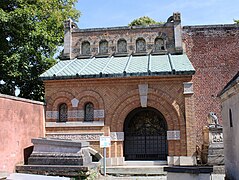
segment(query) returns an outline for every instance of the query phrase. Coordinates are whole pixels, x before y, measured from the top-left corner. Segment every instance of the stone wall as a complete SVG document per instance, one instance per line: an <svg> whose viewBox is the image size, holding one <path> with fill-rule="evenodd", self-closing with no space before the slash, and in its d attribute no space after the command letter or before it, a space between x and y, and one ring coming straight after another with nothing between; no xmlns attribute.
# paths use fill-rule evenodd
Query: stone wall
<svg viewBox="0 0 239 180"><path fill-rule="evenodd" d="M0 121L1 119L0 127L1 131L0 132L0 158L1 156L0 165L0 171L9 172L13 172L16 164L24 162L24 149L32 146L31 139L39 137L44 137L44 108L43 103L35 101L28 100L0 94Z"/></svg>
<svg viewBox="0 0 239 180"><path fill-rule="evenodd" d="M230 79L237 73L239 66L239 49L238 51L239 43L239 25L233 24L235 25L217 25L189 26L183 26L183 40L186 52L196 71L195 75L193 76L194 90L195 106L195 110L197 138L197 144L200 145L202 144L202 130L203 126L208 125L207 118L209 112L215 112L219 119L219 123L222 123L221 108L220 100L217 96Z"/></svg>
<svg viewBox="0 0 239 180"><path fill-rule="evenodd" d="M229 85L221 96L222 108L223 127L224 143L224 148L225 168L226 178L231 179L238 179L239 175L239 163L238 165L239 159L238 153L239 147L239 143L238 139L239 135L239 86L239 71L237 75L237 80L235 80Z"/></svg>
<svg viewBox="0 0 239 180"><path fill-rule="evenodd" d="M157 53L164 54L168 53L175 54L182 54L181 19L180 13L175 13L169 17L166 23L161 25L139 26L131 26L119 27L103 28L81 29L78 28L75 23L70 20L64 22L64 26L65 28L64 45L63 59L69 59L90 57L97 56L109 56L117 54L124 54L128 55L138 53ZM119 42L123 40L123 43Z"/></svg>

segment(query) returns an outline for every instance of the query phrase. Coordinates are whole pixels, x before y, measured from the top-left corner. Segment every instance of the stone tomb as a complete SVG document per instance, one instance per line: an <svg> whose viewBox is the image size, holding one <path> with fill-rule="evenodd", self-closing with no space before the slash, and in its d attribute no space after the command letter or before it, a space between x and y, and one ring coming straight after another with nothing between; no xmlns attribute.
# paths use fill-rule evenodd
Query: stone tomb
<svg viewBox="0 0 239 180"><path fill-rule="evenodd" d="M211 165L224 165L224 152L223 135L223 130L222 126L218 125L219 126L209 126L209 139L208 156L208 164Z"/></svg>
<svg viewBox="0 0 239 180"><path fill-rule="evenodd" d="M38 138L36 139L32 139L32 143L34 144L34 149L28 160L28 165L20 165L16 166L16 172L20 173L41 174L55 175L59 176L78 177L80 176L80 178L89 176L91 172L95 171L96 173L99 163L92 163L92 158L90 152L89 143L84 141L62 140L58 139L42 138Z"/></svg>
<svg viewBox="0 0 239 180"><path fill-rule="evenodd" d="M40 138L38 139L32 139L32 143L34 144L34 149L32 154L31 155L28 160L28 164L33 165L82 165L87 165L92 162L92 161L88 148L89 146L89 142L69 141L56 139L52 139Z"/></svg>

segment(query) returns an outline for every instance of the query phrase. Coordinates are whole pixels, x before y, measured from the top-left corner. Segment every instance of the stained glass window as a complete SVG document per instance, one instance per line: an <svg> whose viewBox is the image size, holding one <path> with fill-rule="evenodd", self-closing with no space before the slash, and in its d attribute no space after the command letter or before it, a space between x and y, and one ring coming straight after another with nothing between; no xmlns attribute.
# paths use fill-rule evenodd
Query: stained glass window
<svg viewBox="0 0 239 180"><path fill-rule="evenodd" d="M66 107L68 106L64 103L60 105L59 108L59 122L66 122L67 120L68 107Z"/></svg>
<svg viewBox="0 0 239 180"><path fill-rule="evenodd" d="M89 55L90 53L90 43L87 41L86 41L82 43L82 49L81 53L84 55Z"/></svg>
<svg viewBox="0 0 239 180"><path fill-rule="evenodd" d="M118 53L126 53L127 51L127 44L126 40L122 39L120 39L117 43L117 47Z"/></svg>
<svg viewBox="0 0 239 180"><path fill-rule="evenodd" d="M155 41L155 51L160 51L165 50L164 44L164 40L160 38L156 38Z"/></svg>
<svg viewBox="0 0 239 180"><path fill-rule="evenodd" d="M93 121L94 119L94 108L93 104L89 102L89 104L88 102L85 106L84 119L86 121Z"/></svg>
<svg viewBox="0 0 239 180"><path fill-rule="evenodd" d="M102 54L107 54L108 52L108 43L105 39L103 42L102 40L99 44L99 53Z"/></svg>

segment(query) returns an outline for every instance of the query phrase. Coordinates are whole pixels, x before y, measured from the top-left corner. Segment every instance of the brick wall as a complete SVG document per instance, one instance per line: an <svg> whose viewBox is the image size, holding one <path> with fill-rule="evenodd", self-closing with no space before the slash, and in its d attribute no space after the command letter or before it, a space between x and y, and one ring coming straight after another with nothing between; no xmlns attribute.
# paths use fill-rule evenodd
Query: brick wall
<svg viewBox="0 0 239 180"><path fill-rule="evenodd" d="M192 78L189 76L183 76L181 77L173 77L169 78L155 77L145 77L101 79L90 79L56 80L45 81L46 93L47 111L57 110L57 108L60 103L69 102L74 98L79 100L79 105L73 109L78 110L83 110L85 99L97 100L92 104L105 110L105 117L98 120L104 120L106 126L102 127L86 127L70 128L58 127L46 127L46 134L55 133L99 133L103 132L106 136L109 132L123 132L124 122L128 114L133 110L140 107L140 99L138 87L139 84L148 84L149 88L148 93L148 106L156 109L162 113L167 122L168 130L181 130L181 140L173 140L169 141L169 155L185 155L187 154L185 116L185 98L183 94L183 82L188 82ZM112 142L112 146L109 152L109 156L113 157L122 156L123 154L122 142ZM91 141L93 147L99 150L97 146L98 142ZM46 122L56 122L56 119L47 118ZM73 108L69 103L69 110ZM83 119L78 119L74 121L83 121ZM195 139L191 139L190 141L195 141ZM196 147L189 147L193 149ZM62 99L63 95L65 99Z"/></svg>
<svg viewBox="0 0 239 180"><path fill-rule="evenodd" d="M173 142L169 141L169 146L175 148L169 148L169 154L176 154L188 152L188 154L192 154L196 144L200 146L203 142L202 137L202 127L208 124L207 119L209 112L215 112L217 115L221 124L221 114L220 101L217 95L230 79L235 75L239 68L239 53L238 49L239 45L239 25L205 25L201 26L187 26L183 27L183 32L184 52L188 56L196 71L193 77L194 95L189 101L185 101L185 97L182 95L175 97L183 89L178 88L180 83L180 87L183 88L182 83L187 81L180 81L174 79L167 78L151 79L147 77L135 78L95 80L91 79L79 80L50 81L46 82L46 91L47 107L49 111L57 111L58 103L65 102L70 106L72 98L76 97L80 102L76 109L82 110L85 102L89 101L93 102L96 108L105 110L105 124L112 132L123 131L123 125L125 118L130 111L140 106L139 96L137 88L137 84L146 82L150 85L149 94L149 105L157 109L164 114L168 124L173 129L181 129L181 142ZM97 49L99 45L99 40L106 39L109 43L109 47L115 47L118 39L126 38L129 50L131 45L135 48L136 39L143 36L145 38L147 45L153 44L155 38L165 33L167 42L166 46L169 53L175 53L175 28L169 23L168 25L151 27L138 27L134 29L130 29L130 27L124 27L93 29L84 30L74 29L72 35L72 48L73 58L80 54L80 45L85 40L90 42L93 49ZM188 102L188 111L192 110L191 105L193 104L194 108L194 112L189 112L185 117L185 106ZM189 119L193 124L188 124L178 117ZM180 107L180 112L175 111L177 105ZM110 53L114 52L116 48L111 48ZM104 132L103 128L96 131ZM172 123L176 119L178 124ZM186 134L191 136L186 139ZM147 49L148 51L152 50L152 47ZM52 118L47 121L55 121ZM187 128L188 132L181 127ZM183 145L187 142L187 147ZM130 54L134 49L128 52Z"/></svg>
<svg viewBox="0 0 239 180"><path fill-rule="evenodd" d="M0 127L1 131L0 132L0 171L13 172L17 163L24 163L24 149L32 145L31 140L32 138L43 137L44 135L44 108L43 103L5 95L0 94L0 121L1 119Z"/></svg>
<svg viewBox="0 0 239 180"><path fill-rule="evenodd" d="M217 97L218 94L232 77L236 74L239 68L239 25L215 25L213 26L185 26L183 29L183 40L185 45L186 53L188 56L196 71L195 75L193 76L195 105L195 111L197 138L197 144L201 145L202 141L202 127L208 124L207 119L209 112L216 112L220 123L222 123L220 101L219 97Z"/></svg>

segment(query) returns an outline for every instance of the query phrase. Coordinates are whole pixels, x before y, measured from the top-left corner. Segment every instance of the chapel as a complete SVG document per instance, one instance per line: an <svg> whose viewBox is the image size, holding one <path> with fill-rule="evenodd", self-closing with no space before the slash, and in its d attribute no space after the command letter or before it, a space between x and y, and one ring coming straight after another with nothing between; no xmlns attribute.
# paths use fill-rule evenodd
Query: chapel
<svg viewBox="0 0 239 180"><path fill-rule="evenodd" d="M215 111L220 119L220 103L215 99L217 91L211 85L209 81L211 74L207 75L208 69L214 65L209 56L213 56L213 49L207 49L208 42L204 44L200 41L214 42L216 37L214 32L221 32L221 40L227 31L235 32L236 27L231 25L226 28L217 26L208 26L182 27L180 13L173 13L164 24L159 25L80 29L75 23L70 20L65 21L64 48L62 58L58 63L41 75L45 85L46 119L45 127L46 137L63 139L82 140L90 142L91 147L102 153L99 143L100 136L111 136L111 145L107 150L107 160L109 165L122 165L127 161L137 161L156 160L166 164L170 158L179 157L190 165L195 163L194 157L197 145L201 146L203 142L202 127L206 124L208 112ZM233 63L239 67L238 61L232 59L230 63L224 62L223 58L218 60L220 67L228 70L213 74L219 78L223 76L220 80L218 90L230 78L236 69L230 68ZM214 68L212 74L219 69ZM215 49L218 44L213 42ZM235 34L238 35L238 29ZM229 73L228 77L224 75ZM193 85L196 85L195 91Z"/></svg>

